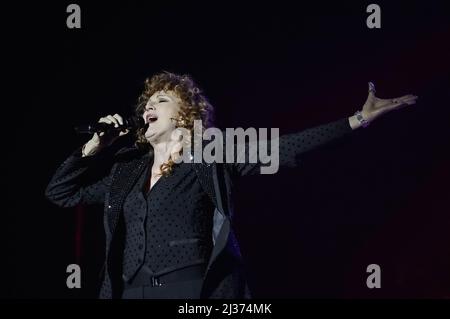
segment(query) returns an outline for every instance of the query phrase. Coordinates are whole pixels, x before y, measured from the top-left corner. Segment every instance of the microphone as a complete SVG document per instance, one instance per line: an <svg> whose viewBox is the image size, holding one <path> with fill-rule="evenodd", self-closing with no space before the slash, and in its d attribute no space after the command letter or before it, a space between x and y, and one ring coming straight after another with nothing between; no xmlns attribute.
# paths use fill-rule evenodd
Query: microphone
<svg viewBox="0 0 450 319"><path fill-rule="evenodd" d="M141 128L145 128L146 124L143 118L139 116L131 116L123 120L123 125L119 125L116 129L113 124L101 123L96 123L76 126L75 129L76 133L81 134L92 134L101 132L118 131L123 131L127 129L131 131L133 130L137 130Z"/></svg>

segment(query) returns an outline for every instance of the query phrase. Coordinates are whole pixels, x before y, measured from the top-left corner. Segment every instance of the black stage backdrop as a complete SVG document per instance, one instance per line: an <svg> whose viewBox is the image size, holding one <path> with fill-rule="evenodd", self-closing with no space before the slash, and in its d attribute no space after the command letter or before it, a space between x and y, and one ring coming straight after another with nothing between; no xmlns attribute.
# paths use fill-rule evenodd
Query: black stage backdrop
<svg viewBox="0 0 450 319"><path fill-rule="evenodd" d="M69 2L20 4L2 9L4 69L12 98L3 104L3 196L1 232L1 274L0 297L5 298L95 298L98 287L97 277L102 263L104 242L101 207L59 209L45 199L44 190L55 169L75 148L83 144L89 137L74 134L73 126L93 121L107 114L129 114L142 89L144 78L162 70L192 74L215 106L218 127L279 127L281 133L293 132L349 116L362 107L367 95L367 81L375 82L379 97L393 97L413 93L419 96L418 104L389 114L372 125L306 156L300 169L248 178L239 182L235 224L255 298L450 298L449 132L450 15L443 1L377 1L381 8L382 28L370 30L366 25L368 1L317 1L313 4L218 2L201 3L188 1L106 2L80 2L82 29L66 28L66 8ZM66 286L66 266L73 263L81 264L83 288L70 290ZM366 266L377 263L382 269L382 289L366 288Z"/></svg>

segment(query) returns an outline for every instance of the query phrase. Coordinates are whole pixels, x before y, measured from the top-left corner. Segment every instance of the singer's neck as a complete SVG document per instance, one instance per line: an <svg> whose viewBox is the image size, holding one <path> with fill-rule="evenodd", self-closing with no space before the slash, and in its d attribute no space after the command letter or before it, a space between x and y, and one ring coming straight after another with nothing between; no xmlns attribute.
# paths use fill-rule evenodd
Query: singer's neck
<svg viewBox="0 0 450 319"><path fill-rule="evenodd" d="M175 143L174 141L166 141L168 142L163 142L151 143L151 144L153 148L153 165L157 167L165 163L169 160L172 149L174 147Z"/></svg>

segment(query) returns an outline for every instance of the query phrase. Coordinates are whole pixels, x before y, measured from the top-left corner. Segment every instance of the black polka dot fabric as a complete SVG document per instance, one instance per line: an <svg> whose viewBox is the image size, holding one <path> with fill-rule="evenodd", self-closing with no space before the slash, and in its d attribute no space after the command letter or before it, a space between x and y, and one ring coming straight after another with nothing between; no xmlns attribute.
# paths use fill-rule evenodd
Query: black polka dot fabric
<svg viewBox="0 0 450 319"><path fill-rule="evenodd" d="M207 262L212 248L212 227L214 206L207 194L203 191L191 164L187 163L176 165L170 176L162 176L148 193L144 190L147 178L149 178L150 164L146 169L127 197L124 204L124 214L126 229L126 239L123 264L123 270L125 278L131 278L143 264L147 265L154 273L160 273L200 262Z"/></svg>
<svg viewBox="0 0 450 319"><path fill-rule="evenodd" d="M74 207L79 204L104 204L105 196L110 186L112 165L110 158L110 151L104 151L95 156L82 157L82 147L78 147L60 166L55 173L47 187L45 193L46 197L54 203L62 207Z"/></svg>
<svg viewBox="0 0 450 319"><path fill-rule="evenodd" d="M314 127L295 133L282 135L279 139L279 167L294 167L298 166L301 155L311 150L341 137L352 131L348 118L345 118L326 124ZM256 163L238 163L233 165L235 174L239 176L258 174L260 173L260 167L266 164ZM248 143L244 149L246 153L245 158L248 159L249 148ZM268 143L269 155L271 151L271 143Z"/></svg>

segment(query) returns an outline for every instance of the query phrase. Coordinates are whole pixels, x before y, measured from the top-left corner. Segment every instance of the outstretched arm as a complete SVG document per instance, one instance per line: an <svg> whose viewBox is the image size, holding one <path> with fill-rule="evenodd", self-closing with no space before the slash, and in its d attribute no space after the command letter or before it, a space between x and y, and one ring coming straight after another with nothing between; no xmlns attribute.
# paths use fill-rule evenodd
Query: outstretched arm
<svg viewBox="0 0 450 319"><path fill-rule="evenodd" d="M352 131L348 117L333 122L306 129L302 131L285 135L265 141L258 141L247 143L244 145L236 145L237 152L237 158L245 159L245 161L237 160L231 165L235 176L241 176L259 174L273 174L277 172L279 167L298 167L301 159L302 155L321 146L346 135ZM261 145L267 146L267 156L261 157L261 147L258 151L260 156L254 161L249 161L250 154Z"/></svg>
<svg viewBox="0 0 450 319"><path fill-rule="evenodd" d="M369 83L369 95L361 111L350 117L341 119L337 121L315 127L296 133L284 135L266 142L270 155L268 158L278 162L274 163L262 162L260 156L257 161L253 163L248 161L252 149L258 149L259 143L255 142L247 143L240 148L236 146L241 157L247 160L241 163L236 162L232 164L233 170L237 176L241 176L255 174L264 173L264 166L271 166L275 164L275 169L265 170L275 174L279 167L297 167L302 154L344 136L348 133L362 126L366 126L384 114L407 105L416 104L417 96L411 95L406 95L398 98L386 99L381 99L375 96L375 87L373 83Z"/></svg>

